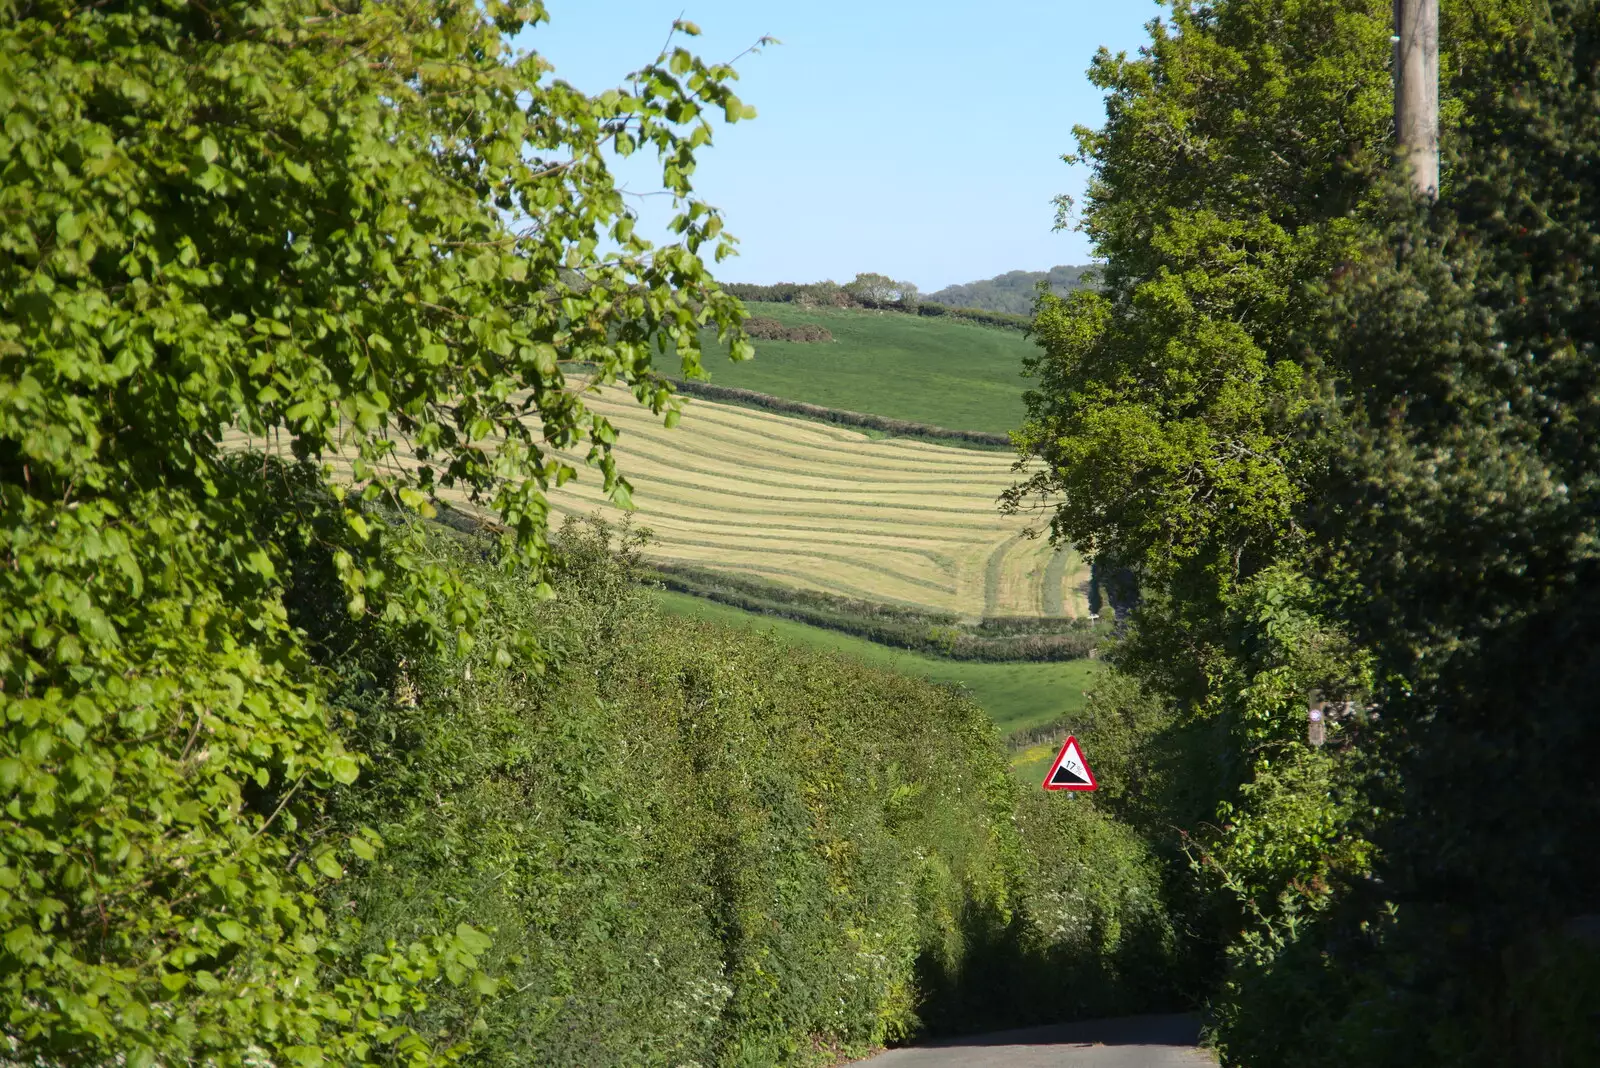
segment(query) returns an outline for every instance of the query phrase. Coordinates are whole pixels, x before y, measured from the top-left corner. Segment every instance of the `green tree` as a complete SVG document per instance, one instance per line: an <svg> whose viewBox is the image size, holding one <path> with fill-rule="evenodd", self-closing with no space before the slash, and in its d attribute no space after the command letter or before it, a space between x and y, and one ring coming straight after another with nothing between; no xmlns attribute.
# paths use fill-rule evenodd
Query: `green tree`
<svg viewBox="0 0 1600 1068"><path fill-rule="evenodd" d="M1593 771L1600 747L1593 695L1600 682L1600 618L1592 594L1600 580L1600 334L1600 7L1591 0L1558 0L1512 40L1466 92L1449 185L1429 211L1398 202L1370 256L1338 284L1312 340L1336 375L1323 403L1337 443L1305 519L1317 546L1310 563L1344 625L1376 659L1383 717L1368 748L1383 758L1370 795L1385 812L1373 839L1382 851L1375 882L1342 903L1297 975L1318 977L1323 1006L1266 1057L1262 1035L1239 1034L1240 1059L1253 1064L1574 1064L1600 1061L1600 947L1574 923L1600 912L1600 796Z"/></svg>
<svg viewBox="0 0 1600 1068"><path fill-rule="evenodd" d="M1231 975L1263 977L1262 1014L1245 1021L1219 1002L1227 1028L1285 1031L1284 1018L1319 1013L1317 985L1282 981L1293 954L1315 960L1322 923L1340 900L1368 885L1379 821L1368 789L1389 752L1359 718L1335 725L1333 748L1312 753L1304 738L1309 693L1368 704L1388 670L1321 575L1324 534L1313 521L1339 450L1340 414L1324 401L1342 365L1321 341L1329 281L1361 269L1389 217L1391 5L1320 0L1234 0L1204 5L1177 0L1137 58L1099 53L1090 74L1107 92L1107 122L1098 130L1079 129L1076 160L1092 168L1081 224L1104 262L1101 289L1040 298L1027 421L1016 437L1024 456L1043 462L1007 499L1017 507L1036 495L1053 504L1052 534L1095 555L1100 574L1130 573L1140 585L1140 608L1112 660L1168 708L1168 726L1147 736L1147 761L1189 773L1151 778L1153 796L1130 799L1126 810L1156 834L1185 831L1172 845L1178 870L1193 862L1199 881L1173 880L1187 897L1198 945L1221 946ZM1444 7L1442 93L1447 134L1458 138L1468 96L1527 5L1466 0Z"/></svg>
<svg viewBox="0 0 1600 1068"><path fill-rule="evenodd" d="M897 303L914 303L917 296L917 286L908 282L896 281L882 274L867 272L858 274L854 280L843 287L846 293L854 299L880 304Z"/></svg>
<svg viewBox="0 0 1600 1068"><path fill-rule="evenodd" d="M331 554L339 596L353 617L468 646L482 597L450 567L419 555L418 517L434 514L440 489L463 490L505 522L512 560L538 569L546 555L544 489L576 475L551 449L580 448L619 500L629 491L609 455L616 431L586 407L561 365L581 359L673 421L672 397L649 373L654 352L671 349L694 371L701 328L712 325L745 354L737 304L713 285L701 254L730 251L720 216L694 195L690 177L714 119L753 115L729 88L735 73L674 45L617 89L591 97L551 78L541 57L511 51L510 36L545 19L540 2L329 4L311 0L75 4L0 2L0 735L0 971L5 1059L57 1063L424 1061L454 1057L465 1035L414 1035L403 1022L435 980L493 986L476 969L486 939L470 927L340 964L348 932L317 907L317 889L377 843L317 836L318 791L357 776L362 758L342 748L321 675L286 620L280 588L287 558L314 543ZM655 248L641 237L605 162L607 152L654 151L678 210L675 243ZM302 467L232 460L226 435L282 441ZM325 462L338 453L351 460L354 483L334 482ZM416 465L395 458L399 441L415 447Z"/></svg>

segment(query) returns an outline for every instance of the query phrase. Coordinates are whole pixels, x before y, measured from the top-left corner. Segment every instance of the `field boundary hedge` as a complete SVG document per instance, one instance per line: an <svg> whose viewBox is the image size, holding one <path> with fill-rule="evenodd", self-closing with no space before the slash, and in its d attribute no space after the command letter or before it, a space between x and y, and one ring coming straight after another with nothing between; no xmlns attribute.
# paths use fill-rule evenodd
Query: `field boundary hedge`
<svg viewBox="0 0 1600 1068"><path fill-rule="evenodd" d="M1032 317L980 308L954 306L924 298L914 301L877 301L856 296L845 287L834 283L822 282L809 284L783 283L764 285L744 283L724 283L724 290L742 301L762 303L789 303L813 307L852 308L899 312L924 317L949 317L995 328L1027 332L1032 330Z"/></svg>
<svg viewBox="0 0 1600 1068"><path fill-rule="evenodd" d="M721 386L699 381L675 378L666 380L682 393L707 399L747 405L784 414L797 415L841 425L876 430L895 436L912 437L935 442L952 442L998 448L1011 448L1010 435L989 432L961 430L795 401L741 388Z"/></svg>
<svg viewBox="0 0 1600 1068"><path fill-rule="evenodd" d="M847 634L888 646L955 661L1006 662L1056 662L1096 657L1102 629L1077 620L1000 617L984 620L976 626L961 623L956 616L852 599L817 591L796 589L745 576L679 564L654 563L643 577L668 589L760 614L781 618Z"/></svg>

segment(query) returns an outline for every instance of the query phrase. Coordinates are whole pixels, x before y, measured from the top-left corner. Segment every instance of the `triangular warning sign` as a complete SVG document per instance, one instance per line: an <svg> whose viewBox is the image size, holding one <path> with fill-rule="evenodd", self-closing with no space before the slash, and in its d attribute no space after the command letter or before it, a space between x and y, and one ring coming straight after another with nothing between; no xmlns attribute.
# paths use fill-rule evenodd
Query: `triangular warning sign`
<svg viewBox="0 0 1600 1068"><path fill-rule="evenodd" d="M1084 757L1081 747L1073 736L1069 736L1047 772L1043 784L1044 790L1067 790L1090 791L1097 789L1095 778Z"/></svg>

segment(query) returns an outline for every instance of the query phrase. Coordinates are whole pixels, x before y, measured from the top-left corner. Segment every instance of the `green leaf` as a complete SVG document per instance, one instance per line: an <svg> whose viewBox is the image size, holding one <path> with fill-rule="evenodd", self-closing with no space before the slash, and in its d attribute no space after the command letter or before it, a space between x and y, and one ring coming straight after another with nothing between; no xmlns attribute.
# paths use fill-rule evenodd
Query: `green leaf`
<svg viewBox="0 0 1600 1068"><path fill-rule="evenodd" d="M336 781L346 785L354 783L359 778L360 768L358 761L353 757L346 755L341 755L330 761L329 772Z"/></svg>
<svg viewBox="0 0 1600 1068"><path fill-rule="evenodd" d="M314 859L314 863L317 870L330 879L338 879L343 876L344 871L331 850L326 850L319 853Z"/></svg>
<svg viewBox="0 0 1600 1068"><path fill-rule="evenodd" d="M462 923L457 925L455 931L456 939L466 951L476 956L486 952L493 944L490 937L469 924Z"/></svg>
<svg viewBox="0 0 1600 1068"><path fill-rule="evenodd" d="M24 927L12 928L7 932L4 941L7 951L15 957L22 958L30 951L35 942L37 937L33 929Z"/></svg>

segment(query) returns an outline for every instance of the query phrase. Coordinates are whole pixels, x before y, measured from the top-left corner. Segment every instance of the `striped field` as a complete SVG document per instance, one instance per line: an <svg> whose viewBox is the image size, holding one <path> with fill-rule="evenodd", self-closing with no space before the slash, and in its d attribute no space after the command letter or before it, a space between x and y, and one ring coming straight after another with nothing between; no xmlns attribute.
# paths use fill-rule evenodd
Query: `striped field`
<svg viewBox="0 0 1600 1068"><path fill-rule="evenodd" d="M1027 538L1024 529L1042 526L1041 516L1000 516L996 497L1015 480L1011 453L972 450L902 439L873 439L849 429L687 397L679 426L668 429L624 391L607 389L585 399L621 432L615 450L619 468L632 484L636 523L653 531L650 558L750 574L802 588L956 614L967 620L987 616L1084 616L1087 568L1074 551L1053 551L1043 538ZM548 494L554 516L601 514L620 519L619 510L601 493L599 475L574 456L579 478ZM237 437L230 445L263 444Z"/></svg>
<svg viewBox="0 0 1600 1068"><path fill-rule="evenodd" d="M919 606L964 616L1082 616L1087 610L1083 591L1087 571L1075 552L1054 552L1045 541L1022 534L1038 516L1002 517L996 498L1015 478L1009 453L969 450L902 439L872 439L851 430L699 399L687 400L681 424L669 431L625 394L607 392L591 402L619 429L618 464L633 485L637 522L653 530L655 558L750 574L802 587L877 601ZM615 513L591 474L550 494L552 507L563 514Z"/></svg>

